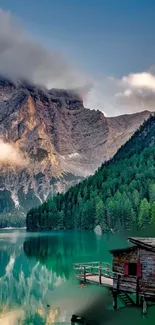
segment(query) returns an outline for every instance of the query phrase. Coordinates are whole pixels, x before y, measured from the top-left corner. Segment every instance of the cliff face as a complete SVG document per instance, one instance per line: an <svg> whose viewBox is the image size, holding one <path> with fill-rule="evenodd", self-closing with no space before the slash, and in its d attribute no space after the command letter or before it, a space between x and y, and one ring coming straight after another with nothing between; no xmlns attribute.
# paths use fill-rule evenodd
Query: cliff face
<svg viewBox="0 0 155 325"><path fill-rule="evenodd" d="M106 118L102 112L84 108L82 101L78 96L68 91L60 90L48 90L25 83L18 82L16 83L0 78L0 138L2 142L0 146L0 213L6 213L15 207L22 206L24 213L33 206L39 204L54 192L59 191L63 191L68 187L87 175L92 174L103 161L113 156L119 147L126 142L133 133L145 119L147 119L150 113L146 111L141 113L110 118ZM8 151L8 156L3 157L5 149L4 143L10 145L12 149Z"/></svg>

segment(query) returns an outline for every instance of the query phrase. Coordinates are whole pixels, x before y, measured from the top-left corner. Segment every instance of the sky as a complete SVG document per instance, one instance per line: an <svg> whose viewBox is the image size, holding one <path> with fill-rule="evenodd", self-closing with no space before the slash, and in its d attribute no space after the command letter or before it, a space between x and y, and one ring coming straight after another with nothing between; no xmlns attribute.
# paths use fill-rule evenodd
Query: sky
<svg viewBox="0 0 155 325"><path fill-rule="evenodd" d="M85 105L90 108L99 109L109 116L140 111L146 109L154 110L155 94L155 42L154 38L155 32L155 0L46 0L42 1L36 0L0 0L0 73L5 69L8 74L18 74L18 70L22 71L23 76L31 75L30 77L34 82L41 83L49 87L55 86L69 88L74 87L87 89L84 99ZM7 51L4 56L4 46L7 42ZM44 56L46 60L42 61ZM35 59L37 56L37 64Z"/></svg>

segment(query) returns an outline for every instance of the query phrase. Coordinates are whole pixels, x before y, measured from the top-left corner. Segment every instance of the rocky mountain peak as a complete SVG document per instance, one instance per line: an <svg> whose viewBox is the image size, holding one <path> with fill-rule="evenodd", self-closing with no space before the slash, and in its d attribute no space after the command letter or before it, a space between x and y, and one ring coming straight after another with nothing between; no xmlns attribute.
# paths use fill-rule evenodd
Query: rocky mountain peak
<svg viewBox="0 0 155 325"><path fill-rule="evenodd" d="M5 213L9 210L9 206L22 206L26 212L30 207L38 204L56 191L62 191L82 178L91 174L106 160L113 156L119 147L124 144L145 119L147 119L150 113L146 111L141 113L125 116L106 118L102 112L84 108L83 103L79 95L74 91L60 90L54 89L48 90L42 87L31 84L25 81L16 81L16 82L1 78L0 81L0 138L4 147L9 149L9 159L3 155L3 162L0 154L1 163L0 168L0 198L1 204L0 213ZM5 147L8 143L9 147Z"/></svg>

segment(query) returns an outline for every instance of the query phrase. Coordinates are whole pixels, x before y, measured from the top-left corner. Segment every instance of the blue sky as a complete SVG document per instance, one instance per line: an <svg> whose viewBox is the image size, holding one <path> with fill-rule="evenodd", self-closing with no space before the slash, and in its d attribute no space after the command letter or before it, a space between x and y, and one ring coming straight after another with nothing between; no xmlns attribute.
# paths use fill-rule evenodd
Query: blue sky
<svg viewBox="0 0 155 325"><path fill-rule="evenodd" d="M74 62L86 70L94 75L117 75L115 76L125 75L131 72L139 72L145 70L154 64L155 56L155 43L154 39L155 31L155 0L43 0L0 0L0 7L5 10L9 10L15 15L19 17L28 31L33 36L37 38L48 47L60 49Z"/></svg>
<svg viewBox="0 0 155 325"><path fill-rule="evenodd" d="M91 90L87 91L87 100L83 103L88 107L102 110L108 115L114 115L139 111L147 109L154 110L155 92L155 0L0 0L0 38L0 72L18 74L27 78L31 75L31 80L35 82L41 82L48 87L56 87L77 88L92 85ZM19 25L17 29L12 21L12 17L22 22L23 30ZM33 38L33 42L24 35L23 29ZM57 58L56 50L66 59ZM49 50L45 53L39 43ZM7 12L11 12L11 19Z"/></svg>

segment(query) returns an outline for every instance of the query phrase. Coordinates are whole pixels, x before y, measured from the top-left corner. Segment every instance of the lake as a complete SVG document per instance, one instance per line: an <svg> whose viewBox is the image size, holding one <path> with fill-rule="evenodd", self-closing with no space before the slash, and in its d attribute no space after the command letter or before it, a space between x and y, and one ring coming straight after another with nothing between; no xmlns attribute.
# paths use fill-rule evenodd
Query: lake
<svg viewBox="0 0 155 325"><path fill-rule="evenodd" d="M93 320L93 324L129 325L132 321L138 325L143 324L154 324L155 312L155 307L150 308L147 315L144 319L141 314L141 310L136 308L121 308L114 312L112 308L112 296L108 296L105 288L97 286L89 286L85 288L81 288L75 278L73 271L73 263L92 261L100 261L111 262L111 257L109 250L117 247L121 247L125 244L125 240L123 236L108 233L101 236L98 236L92 232L67 231L63 232L33 233L28 233L24 230L3 230L0 230L0 325L15 325L19 324L23 325L58 324L70 324L71 315L78 313L82 315L87 315Z"/></svg>

